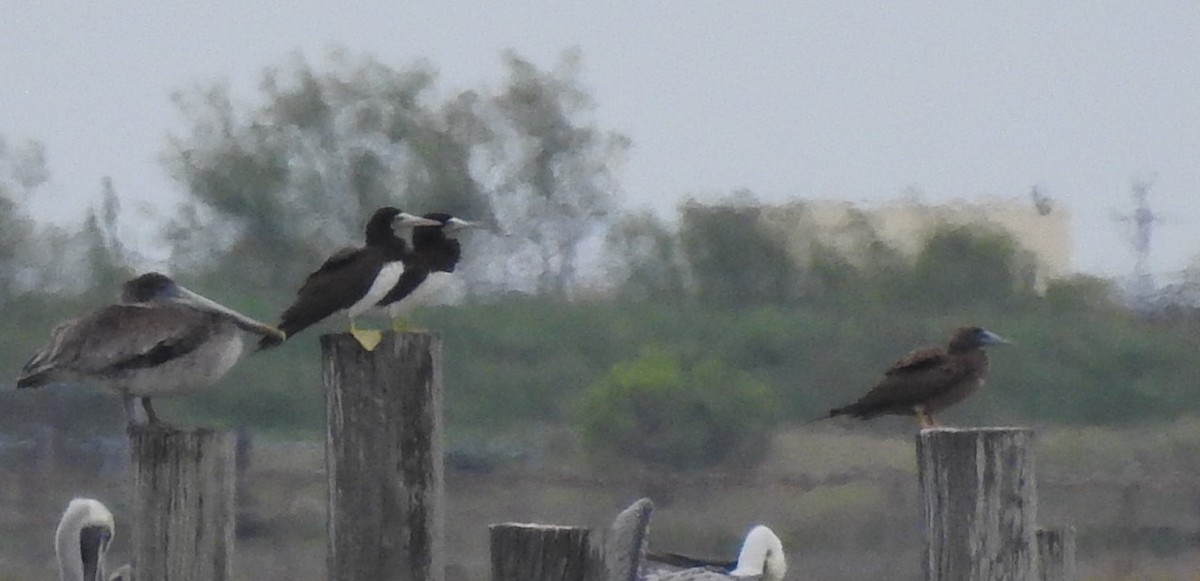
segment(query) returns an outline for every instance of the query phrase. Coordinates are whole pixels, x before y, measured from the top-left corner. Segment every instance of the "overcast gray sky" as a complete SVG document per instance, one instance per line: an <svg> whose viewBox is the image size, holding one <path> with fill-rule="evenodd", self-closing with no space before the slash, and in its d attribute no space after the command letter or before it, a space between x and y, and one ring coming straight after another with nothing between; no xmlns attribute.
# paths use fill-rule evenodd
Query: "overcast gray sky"
<svg viewBox="0 0 1200 581"><path fill-rule="evenodd" d="M577 46L584 55L583 80L596 99L599 123L631 136L635 145L621 174L627 200L668 214L684 196L750 188L765 202L802 198L885 201L916 187L929 202L986 196L1025 196L1036 183L1072 213L1076 269L1118 275L1132 267L1127 233L1111 216L1131 209L1129 181L1136 175L1153 175L1152 206L1165 218L1156 232L1154 270L1178 270L1200 246L1200 3L1009 0L1003 3L775 1L743 2L396 2L25 0L6 2L0 19L0 133L11 140L34 139L46 144L53 180L35 207L41 216L95 202L103 175L111 175L121 195L168 215L179 195L158 160L168 132L181 127L170 92L227 78L242 99L252 98L261 69L283 63L293 51L319 64L327 47L340 46L401 66L423 57L440 70L446 91L498 84L502 74L500 53L509 48L543 66L552 66L564 48Z"/></svg>

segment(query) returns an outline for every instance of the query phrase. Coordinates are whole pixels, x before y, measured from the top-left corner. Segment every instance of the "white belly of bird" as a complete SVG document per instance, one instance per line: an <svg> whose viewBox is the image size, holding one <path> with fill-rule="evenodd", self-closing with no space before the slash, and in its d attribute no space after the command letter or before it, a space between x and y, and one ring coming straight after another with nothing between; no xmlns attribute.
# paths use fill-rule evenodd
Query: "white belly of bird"
<svg viewBox="0 0 1200 581"><path fill-rule="evenodd" d="M139 369L132 371L122 378L111 383L111 387L135 396L148 397L185 395L208 387L220 380L240 358L245 347L241 330L231 324L223 326L216 334L193 351L180 357L153 367Z"/></svg>
<svg viewBox="0 0 1200 581"><path fill-rule="evenodd" d="M400 301L393 302L385 307L374 306L363 314L374 319L387 320L394 320L402 317L407 318L417 307L444 304L449 303L448 298L453 290L453 278L451 273L439 272L432 272L427 277L414 291Z"/></svg>
<svg viewBox="0 0 1200 581"><path fill-rule="evenodd" d="M383 266L365 295L351 306L348 311L350 319L356 318L372 308L396 285L404 271L404 264L400 262L391 262Z"/></svg>

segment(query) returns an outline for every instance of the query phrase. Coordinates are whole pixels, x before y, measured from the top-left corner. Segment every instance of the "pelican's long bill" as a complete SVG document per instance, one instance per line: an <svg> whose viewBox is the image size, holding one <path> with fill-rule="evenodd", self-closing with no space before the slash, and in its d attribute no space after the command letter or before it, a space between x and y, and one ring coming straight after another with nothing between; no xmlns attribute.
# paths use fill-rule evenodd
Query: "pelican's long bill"
<svg viewBox="0 0 1200 581"><path fill-rule="evenodd" d="M176 299L182 302L189 303L199 308L228 317L239 327L250 332L266 336L271 336L283 341L286 337L285 333L275 327L249 317L179 285L175 285L176 293Z"/></svg>
<svg viewBox="0 0 1200 581"><path fill-rule="evenodd" d="M102 578L105 568L104 558L112 535L112 530L105 525L89 525L81 528L79 532L80 557L83 569L83 580L88 581L107 581Z"/></svg>

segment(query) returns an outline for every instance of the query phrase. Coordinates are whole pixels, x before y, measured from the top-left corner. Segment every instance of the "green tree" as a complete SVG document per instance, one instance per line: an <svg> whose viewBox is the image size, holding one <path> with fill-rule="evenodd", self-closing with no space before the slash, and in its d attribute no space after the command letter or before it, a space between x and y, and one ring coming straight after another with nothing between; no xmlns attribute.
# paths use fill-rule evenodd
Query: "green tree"
<svg viewBox="0 0 1200 581"><path fill-rule="evenodd" d="M606 238L606 255L610 257L611 263L608 267L618 285L617 290L622 297L634 300L677 299L684 294L684 282L677 237L663 222L650 212L624 214L610 229Z"/></svg>
<svg viewBox="0 0 1200 581"><path fill-rule="evenodd" d="M912 301L944 308L948 306L986 306L1000 308L1011 308L1035 296L1034 288L1036 268L1032 254L1022 248L1009 233L977 224L971 225L942 225L928 238L915 258L912 286L909 290Z"/></svg>
<svg viewBox="0 0 1200 581"><path fill-rule="evenodd" d="M763 227L760 220L761 207L755 204L733 203L714 205L702 205L690 200L681 207L680 242L695 293L702 302L727 306L790 303L800 297L800 272L794 260L788 253L782 240Z"/></svg>
<svg viewBox="0 0 1200 581"><path fill-rule="evenodd" d="M614 215L619 187L615 172L631 142L621 134L601 129L588 117L595 105L580 83L581 55L577 50L565 52L557 67L545 71L513 53L506 54L504 61L508 76L502 89L489 98L487 119L497 138L489 143L490 164L499 177L492 198L497 217L512 236L509 240L489 244L494 250L485 259L491 264L501 264L507 278L519 277L535 263L533 289L536 293L565 299L578 282L580 255L585 242L603 236Z"/></svg>
<svg viewBox="0 0 1200 581"><path fill-rule="evenodd" d="M635 360L618 363L585 393L581 410L581 432L588 447L596 452L626 456L645 463L677 469L702 468L736 460L741 465L752 465L763 458L775 422L773 396L766 387L713 358L685 368L677 358L660 349L647 349Z"/></svg>
<svg viewBox="0 0 1200 581"><path fill-rule="evenodd" d="M4 137L0 135L0 304L8 301L13 295L37 285L34 280L40 276L38 248L35 237L36 233L33 222L25 212L24 204L35 191L49 179L44 148L40 143L31 141L19 146L9 145Z"/></svg>
<svg viewBox="0 0 1200 581"><path fill-rule="evenodd" d="M218 262L263 285L292 285L329 253L342 246L361 243L361 226L374 208L389 204L428 212L434 208L472 217L488 217L489 204L470 175L471 149L481 137L469 94L439 105L431 100L435 71L421 63L399 71L370 58L356 59L335 51L328 70L316 70L298 57L287 67L271 69L264 74L259 104L248 112L236 108L227 87L220 85L175 97L188 125L185 133L172 137L166 161L174 178L185 187L189 203L167 232L179 259L205 263L215 249Z"/></svg>

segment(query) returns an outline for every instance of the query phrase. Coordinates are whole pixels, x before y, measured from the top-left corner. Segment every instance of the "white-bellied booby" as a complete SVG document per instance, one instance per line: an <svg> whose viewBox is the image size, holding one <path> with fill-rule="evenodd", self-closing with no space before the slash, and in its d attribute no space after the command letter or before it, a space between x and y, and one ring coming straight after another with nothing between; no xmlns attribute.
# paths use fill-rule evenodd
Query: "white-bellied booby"
<svg viewBox="0 0 1200 581"><path fill-rule="evenodd" d="M316 271L309 275L297 293L296 300L281 314L279 328L289 337L339 311L347 310L350 321L350 332L367 351L373 350L383 338L379 330L359 329L356 323L357 318L376 305L398 282L412 256L411 241L414 227L440 225L437 221L412 215L393 207L385 207L376 210L365 227L366 241L365 247L343 249L326 260ZM265 338L259 342L260 350L278 345L280 341Z"/></svg>
<svg viewBox="0 0 1200 581"><path fill-rule="evenodd" d="M396 284L369 312L371 316L390 319L394 330L401 331L410 328L404 317L412 308L426 302L445 290L443 277L455 271L462 254L461 243L455 237L464 230L483 227L480 223L461 219L446 213L436 212L425 214L424 218L436 221L435 225L417 226L413 232L413 258L406 262L405 270Z"/></svg>

